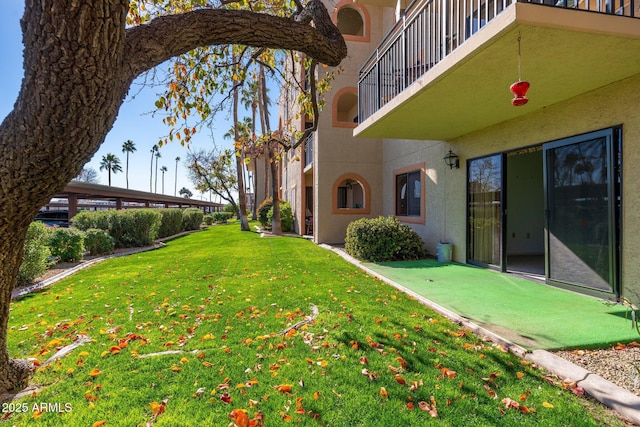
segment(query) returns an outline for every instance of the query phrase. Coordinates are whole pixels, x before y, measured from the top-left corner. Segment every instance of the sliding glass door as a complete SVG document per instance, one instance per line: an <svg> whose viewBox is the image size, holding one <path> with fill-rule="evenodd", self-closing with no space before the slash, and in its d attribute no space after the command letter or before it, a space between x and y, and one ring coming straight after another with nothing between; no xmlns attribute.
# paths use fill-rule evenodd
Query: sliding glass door
<svg viewBox="0 0 640 427"><path fill-rule="evenodd" d="M543 146L545 175L547 231L546 235L547 279L556 282L588 288L599 292L612 293L617 292L618 268L618 221L620 198L619 157L618 129L613 128L548 143Z"/></svg>
<svg viewBox="0 0 640 427"><path fill-rule="evenodd" d="M468 164L468 260L471 264L502 266L502 215L503 179L502 154L471 160Z"/></svg>

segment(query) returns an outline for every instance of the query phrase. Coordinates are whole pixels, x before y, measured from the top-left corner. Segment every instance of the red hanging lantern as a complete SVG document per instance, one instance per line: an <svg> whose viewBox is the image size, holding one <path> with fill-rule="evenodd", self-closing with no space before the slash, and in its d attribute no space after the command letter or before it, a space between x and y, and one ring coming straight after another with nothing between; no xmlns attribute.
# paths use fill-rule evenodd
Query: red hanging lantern
<svg viewBox="0 0 640 427"><path fill-rule="evenodd" d="M511 101L513 106L520 106L525 105L528 101L526 94L530 87L530 83L526 81L521 81L521 50L520 46L521 38L519 35L518 40L518 81L514 83L510 86L510 91L513 93L514 97Z"/></svg>
<svg viewBox="0 0 640 427"><path fill-rule="evenodd" d="M520 81L513 83L510 87L510 91L513 93L514 97L511 101L513 106L520 106L524 105L528 102L528 98L526 97L526 93L530 87L530 83L526 81Z"/></svg>

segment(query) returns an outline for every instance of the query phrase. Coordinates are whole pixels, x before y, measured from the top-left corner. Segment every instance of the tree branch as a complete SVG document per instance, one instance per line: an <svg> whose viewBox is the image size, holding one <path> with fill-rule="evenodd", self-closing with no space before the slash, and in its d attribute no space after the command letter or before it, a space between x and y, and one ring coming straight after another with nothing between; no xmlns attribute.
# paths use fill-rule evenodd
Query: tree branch
<svg viewBox="0 0 640 427"><path fill-rule="evenodd" d="M227 44L236 44L260 47L301 51L323 63L336 67L346 57L347 49L343 37L332 22L328 12L319 0L311 0L295 19L244 11L221 9L201 9L178 15L172 15L156 18L147 24L131 28L126 30L126 44L124 57L129 59L128 64L134 77L166 60L200 46ZM315 27L308 24L314 22Z"/></svg>

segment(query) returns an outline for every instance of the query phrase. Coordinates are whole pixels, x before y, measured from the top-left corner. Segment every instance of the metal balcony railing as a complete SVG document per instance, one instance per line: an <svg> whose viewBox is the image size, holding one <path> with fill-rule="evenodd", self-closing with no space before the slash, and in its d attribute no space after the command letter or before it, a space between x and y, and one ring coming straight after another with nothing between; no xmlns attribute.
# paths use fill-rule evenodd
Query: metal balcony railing
<svg viewBox="0 0 640 427"><path fill-rule="evenodd" d="M404 90L508 7L517 1L557 7L583 10L594 12L620 15L630 17L640 17L635 10L634 0L414 0L402 18L394 26L361 68L359 74L358 96L359 108L358 120L360 124Z"/></svg>
<svg viewBox="0 0 640 427"><path fill-rule="evenodd" d="M305 168L313 163L313 146L314 132L313 132L308 135L304 145L304 162Z"/></svg>

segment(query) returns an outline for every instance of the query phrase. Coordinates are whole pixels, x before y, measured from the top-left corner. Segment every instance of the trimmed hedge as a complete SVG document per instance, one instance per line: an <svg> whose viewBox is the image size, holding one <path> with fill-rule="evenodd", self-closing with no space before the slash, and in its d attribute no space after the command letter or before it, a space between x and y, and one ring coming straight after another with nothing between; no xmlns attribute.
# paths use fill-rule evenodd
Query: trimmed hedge
<svg viewBox="0 0 640 427"><path fill-rule="evenodd" d="M167 209L160 209L157 211L162 215L161 224L158 233L158 238L162 238L174 235L180 233L182 230L183 210L178 208L169 208Z"/></svg>
<svg viewBox="0 0 640 427"><path fill-rule="evenodd" d="M138 247L151 245L157 238L162 219L162 216L157 209L136 209L132 210L108 210L104 211L82 212L77 215L73 218L73 225L79 229L84 230L91 228L106 230L114 239L116 248L129 247Z"/></svg>
<svg viewBox="0 0 640 427"><path fill-rule="evenodd" d="M216 223L227 223L227 221L233 217L233 213L224 211L225 212L214 212L211 216L212 221Z"/></svg>
<svg viewBox="0 0 640 427"><path fill-rule="evenodd" d="M183 231L198 230L203 222L204 214L200 209L196 208L188 208L183 211L182 228Z"/></svg>
<svg viewBox="0 0 640 427"><path fill-rule="evenodd" d="M293 226L294 220L291 206L289 202L280 202L280 212L281 230L284 232L289 232L293 230ZM271 228L272 224L273 210L273 206L271 203L271 207L267 213L268 223L268 227Z"/></svg>
<svg viewBox="0 0 640 427"><path fill-rule="evenodd" d="M98 229L89 229L85 232L84 239L84 244L85 248L89 253L91 255L104 255L114 253L115 243L113 237L109 235L106 231Z"/></svg>
<svg viewBox="0 0 640 427"><path fill-rule="evenodd" d="M81 260L84 250L84 236L82 231L74 228L56 228L53 231L49 240L49 245L52 255L63 262L73 262Z"/></svg>
<svg viewBox="0 0 640 427"><path fill-rule="evenodd" d="M345 240L345 249L348 254L358 259L372 262L417 259L424 257L427 252L423 249L424 243L420 236L408 226L399 222L395 216L380 217L373 219L363 218L350 223L347 228L347 232Z"/></svg>
<svg viewBox="0 0 640 427"><path fill-rule="evenodd" d="M109 230L111 227L111 216L114 211L110 210L105 210L101 211L82 211L80 212L72 218L72 226L84 231L91 229Z"/></svg>
<svg viewBox="0 0 640 427"><path fill-rule="evenodd" d="M31 283L35 279L45 273L50 263L49 260L51 253L48 244L49 237L51 233L43 223L39 222L32 222L29 227L24 245L24 257L18 273L18 282L22 284Z"/></svg>

